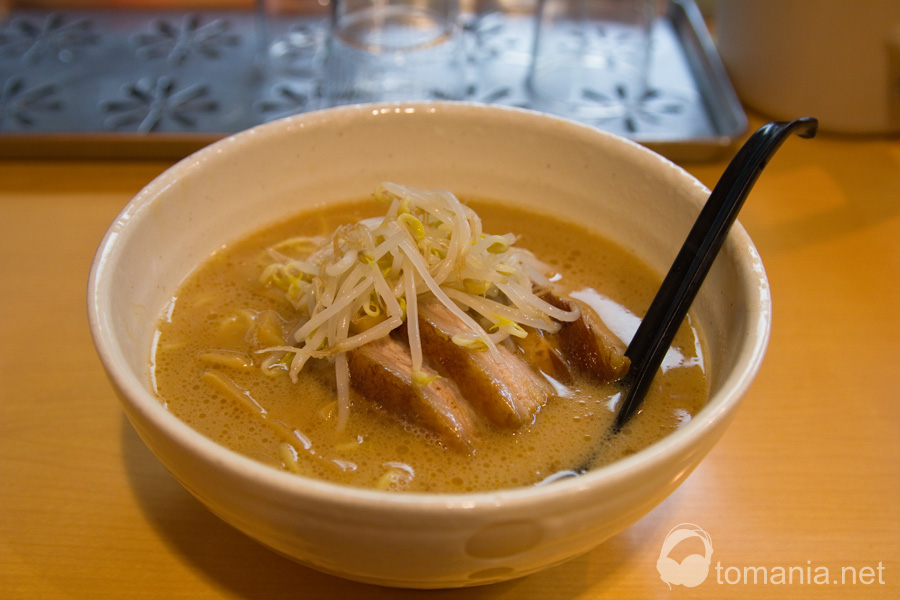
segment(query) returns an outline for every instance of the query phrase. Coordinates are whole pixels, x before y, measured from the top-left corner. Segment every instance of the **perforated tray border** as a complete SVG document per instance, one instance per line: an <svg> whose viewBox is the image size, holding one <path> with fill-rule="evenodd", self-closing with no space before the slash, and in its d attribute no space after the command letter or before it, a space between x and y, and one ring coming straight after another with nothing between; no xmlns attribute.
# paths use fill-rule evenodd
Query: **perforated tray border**
<svg viewBox="0 0 900 600"><path fill-rule="evenodd" d="M251 11L13 11L0 24L0 157L179 157L226 135L291 114L324 107L318 93L327 14L261 18ZM712 160L724 154L745 131L748 123L693 0L673 0L654 28L651 94L640 110L622 117L592 124L640 142L676 160ZM532 26L530 18L507 17L502 27L490 32L481 31L465 20L470 77L466 100L529 107L524 85L527 65L486 52L478 40L493 34L492 44L527 53L531 45Z"/></svg>

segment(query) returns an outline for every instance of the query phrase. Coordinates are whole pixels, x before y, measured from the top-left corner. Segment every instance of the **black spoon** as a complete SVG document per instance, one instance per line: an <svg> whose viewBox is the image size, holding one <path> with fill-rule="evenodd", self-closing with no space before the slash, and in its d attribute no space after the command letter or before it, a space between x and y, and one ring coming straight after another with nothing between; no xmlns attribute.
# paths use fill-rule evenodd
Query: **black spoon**
<svg viewBox="0 0 900 600"><path fill-rule="evenodd" d="M752 187L769 160L790 134L797 133L800 137L811 138L815 136L818 124L816 119L807 117L787 122L772 122L761 127L747 140L729 164L708 198L627 349L625 353L631 360L631 367L620 383L624 396L612 427L607 433L606 440L618 433L640 409L641 404L660 365L741 208ZM583 474L592 467L596 454L574 470L558 472L541 481L540 485Z"/></svg>
<svg viewBox="0 0 900 600"><path fill-rule="evenodd" d="M631 359L631 367L622 382L625 394L613 425L612 434L616 433L637 413L653 379L669 347L753 185L770 159L789 135L795 133L804 138L815 137L818 124L816 119L807 117L787 122L772 122L761 127L749 138L734 157L711 193L680 250L625 353Z"/></svg>

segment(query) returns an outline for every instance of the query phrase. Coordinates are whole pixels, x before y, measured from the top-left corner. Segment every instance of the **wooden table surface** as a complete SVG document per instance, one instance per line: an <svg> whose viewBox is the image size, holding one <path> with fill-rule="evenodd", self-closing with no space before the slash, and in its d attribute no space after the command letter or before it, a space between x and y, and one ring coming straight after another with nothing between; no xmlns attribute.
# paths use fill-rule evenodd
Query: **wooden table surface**
<svg viewBox="0 0 900 600"><path fill-rule="evenodd" d="M789 139L760 179L740 217L766 261L774 302L774 327L767 358L736 419L722 441L681 488L643 520L586 555L533 576L493 586L430 593L372 587L327 576L280 558L220 521L183 490L147 450L124 417L93 349L86 320L85 289L91 259L106 228L131 196L169 164L159 161L0 161L0 493L0 598L192 598L417 598L429 595L440 599L561 598L900 598L900 214L900 140L839 138L822 134L814 140ZM696 523L711 535L713 554L709 577L698 588L666 587L655 568L666 533L682 522ZM724 168L726 162L684 165L710 187Z"/></svg>

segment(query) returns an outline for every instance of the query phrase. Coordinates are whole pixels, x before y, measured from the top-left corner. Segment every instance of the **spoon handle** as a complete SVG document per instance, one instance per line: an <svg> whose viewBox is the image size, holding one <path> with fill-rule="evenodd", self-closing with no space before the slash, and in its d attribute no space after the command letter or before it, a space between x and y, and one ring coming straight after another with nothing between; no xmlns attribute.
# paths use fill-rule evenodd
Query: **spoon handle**
<svg viewBox="0 0 900 600"><path fill-rule="evenodd" d="M769 160L789 135L796 132L800 137L813 138L817 129L817 120L809 117L787 122L775 122L764 125L754 133L740 149L726 169L706 202L625 353L631 359L631 367L623 382L625 395L615 421L613 431L618 432L637 411L671 343L752 187Z"/></svg>

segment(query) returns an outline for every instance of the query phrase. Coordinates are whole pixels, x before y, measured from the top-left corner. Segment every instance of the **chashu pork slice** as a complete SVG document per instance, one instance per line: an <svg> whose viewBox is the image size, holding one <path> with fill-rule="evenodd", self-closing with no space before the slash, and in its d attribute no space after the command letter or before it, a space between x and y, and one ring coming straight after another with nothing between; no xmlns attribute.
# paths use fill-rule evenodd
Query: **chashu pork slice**
<svg viewBox="0 0 900 600"><path fill-rule="evenodd" d="M562 323L558 333L559 345L563 355L576 369L581 375L600 383L614 382L624 377L630 367L630 360L624 355L626 346L608 327L589 305L576 299L562 298L549 292L542 295L542 299L555 306L564 310L572 310L573 305L580 310L581 316L575 321Z"/></svg>
<svg viewBox="0 0 900 600"><path fill-rule="evenodd" d="M348 359L351 386L361 395L402 419L422 426L437 436L445 445L466 451L472 451L476 432L475 416L453 381L439 376L433 369L425 365L421 368L427 376L435 378L429 383L421 386L413 381L412 360L407 346L400 341L387 337L364 345L349 352Z"/></svg>
<svg viewBox="0 0 900 600"><path fill-rule="evenodd" d="M504 346L498 344L499 360L490 352L463 348L452 341L454 335L469 331L466 325L444 305L435 299L420 300L418 308L421 341L424 355L455 380L465 398L477 412L495 425L506 428L517 428L532 421L534 416L554 392L550 384L512 351Z"/></svg>
<svg viewBox="0 0 900 600"><path fill-rule="evenodd" d="M526 362L544 375L564 384L570 384L573 380L572 366L567 362L562 352L558 334L529 327L522 327L528 334L523 338L511 338L516 347L520 350Z"/></svg>

